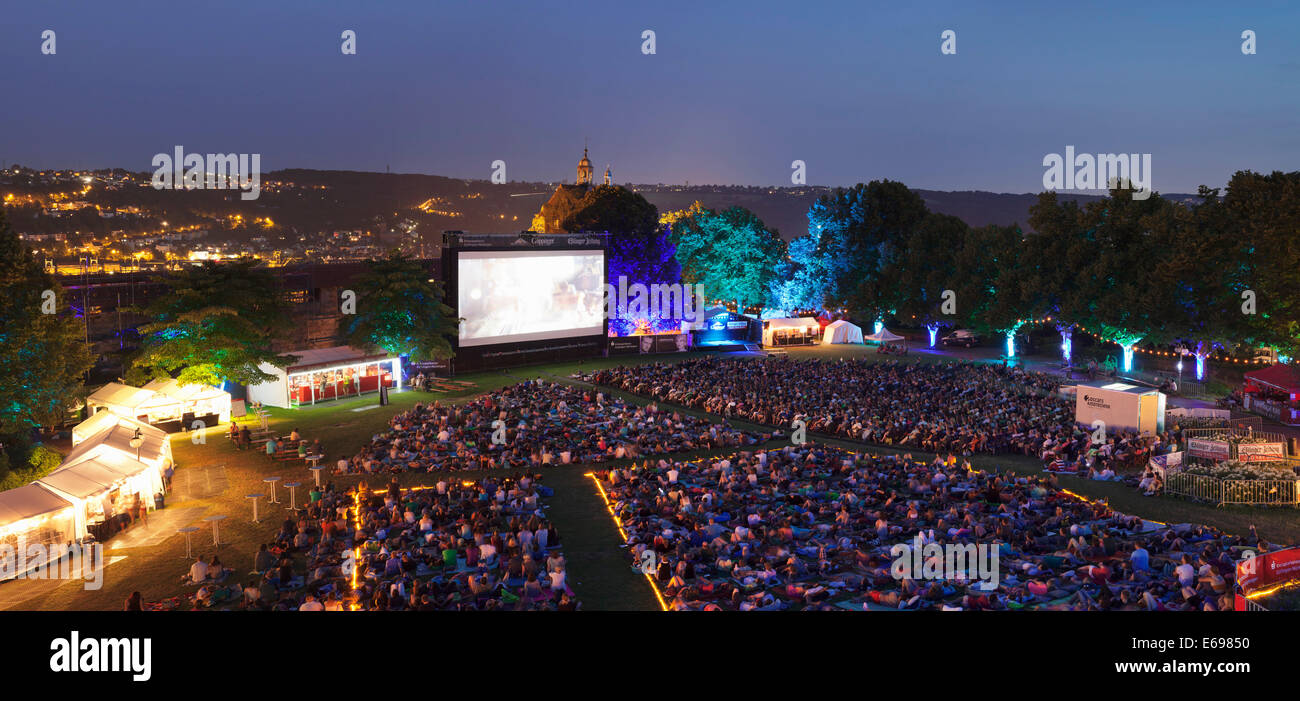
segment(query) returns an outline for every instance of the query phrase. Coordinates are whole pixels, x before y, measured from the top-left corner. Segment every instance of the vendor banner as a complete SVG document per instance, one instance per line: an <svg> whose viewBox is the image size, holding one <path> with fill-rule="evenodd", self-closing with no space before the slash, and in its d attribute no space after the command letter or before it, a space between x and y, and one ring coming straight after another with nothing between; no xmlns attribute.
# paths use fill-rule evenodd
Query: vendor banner
<svg viewBox="0 0 1300 701"><path fill-rule="evenodd" d="M1151 462L1152 466L1164 468L1177 467L1183 464L1183 451L1179 449L1178 453L1167 453L1163 455L1152 455Z"/></svg>
<svg viewBox="0 0 1300 701"><path fill-rule="evenodd" d="M1227 442L1190 438L1187 442L1187 454L1192 457L1198 457L1224 461L1230 459L1230 448Z"/></svg>
<svg viewBox="0 0 1300 701"><path fill-rule="evenodd" d="M609 339L609 350L610 354L617 354L636 353L640 351L640 342L638 337L618 337Z"/></svg>
<svg viewBox="0 0 1300 701"><path fill-rule="evenodd" d="M1243 462L1276 462L1283 461L1285 457L1285 443L1242 443L1237 446L1237 458Z"/></svg>
<svg viewBox="0 0 1300 701"><path fill-rule="evenodd" d="M1290 548L1244 558L1238 562L1236 582L1243 592L1248 595L1256 591L1264 590L1300 577L1300 548Z"/></svg>

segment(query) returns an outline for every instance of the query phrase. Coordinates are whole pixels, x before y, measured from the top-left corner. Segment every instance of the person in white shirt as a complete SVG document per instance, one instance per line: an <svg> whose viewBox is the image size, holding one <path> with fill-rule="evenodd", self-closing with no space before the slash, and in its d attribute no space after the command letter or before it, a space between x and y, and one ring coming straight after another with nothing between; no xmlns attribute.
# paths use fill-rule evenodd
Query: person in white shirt
<svg viewBox="0 0 1300 701"><path fill-rule="evenodd" d="M668 479L670 483L676 483L680 472L674 467L667 471Z"/></svg>
<svg viewBox="0 0 1300 701"><path fill-rule="evenodd" d="M554 591L564 591L566 584L566 577L563 570L558 568L551 571L549 575L550 579L550 588Z"/></svg>
<svg viewBox="0 0 1300 701"><path fill-rule="evenodd" d="M200 555L195 563L191 567L189 571L189 575L192 582L198 583L207 579L209 571L209 567L205 559L205 555Z"/></svg>
<svg viewBox="0 0 1300 701"><path fill-rule="evenodd" d="M307 593L304 603L299 607L298 611L324 611L325 609L324 605L317 601L313 595Z"/></svg>
<svg viewBox="0 0 1300 701"><path fill-rule="evenodd" d="M1196 570L1194 566L1190 564L1190 558L1184 554L1181 559L1181 563L1174 569L1181 586L1194 586L1196 579Z"/></svg>

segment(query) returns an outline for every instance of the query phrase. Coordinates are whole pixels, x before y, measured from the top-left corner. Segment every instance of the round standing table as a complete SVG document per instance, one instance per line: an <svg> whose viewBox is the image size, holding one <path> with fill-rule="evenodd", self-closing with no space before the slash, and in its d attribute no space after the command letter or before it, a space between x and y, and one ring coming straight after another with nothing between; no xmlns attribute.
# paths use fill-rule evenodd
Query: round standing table
<svg viewBox="0 0 1300 701"><path fill-rule="evenodd" d="M187 526L178 529L177 532L185 535L186 541L186 552L185 559L192 559L191 538L191 534L201 529L195 526Z"/></svg>
<svg viewBox="0 0 1300 701"><path fill-rule="evenodd" d="M260 522L258 512L258 501L266 495L260 493L256 493L245 495L252 503L252 520L255 524Z"/></svg>
<svg viewBox="0 0 1300 701"><path fill-rule="evenodd" d="M212 523L213 545L217 546L221 545L219 534L219 522L228 517L225 515L215 515L204 518L204 521Z"/></svg>
<svg viewBox="0 0 1300 701"><path fill-rule="evenodd" d="M296 510L296 487L300 486L300 482L295 481L293 482L286 482L285 486L289 488L291 492L291 502L289 508L292 510Z"/></svg>
<svg viewBox="0 0 1300 701"><path fill-rule="evenodd" d="M321 481L321 471L326 468L320 466L314 466L309 469L313 472L315 479L315 486L319 487L322 486Z"/></svg>
<svg viewBox="0 0 1300 701"><path fill-rule="evenodd" d="M276 495L276 483L280 481L281 478L277 476L271 476L273 477L268 477L263 480L266 483L270 484L270 493L271 491L270 503L280 503Z"/></svg>

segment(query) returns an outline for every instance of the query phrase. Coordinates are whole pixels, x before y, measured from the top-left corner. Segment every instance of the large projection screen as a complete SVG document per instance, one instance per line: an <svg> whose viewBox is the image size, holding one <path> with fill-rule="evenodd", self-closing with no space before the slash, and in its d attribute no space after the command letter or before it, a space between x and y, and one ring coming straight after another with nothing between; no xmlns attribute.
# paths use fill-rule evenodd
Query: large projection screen
<svg viewBox="0 0 1300 701"><path fill-rule="evenodd" d="M525 251L460 251L457 261L457 300L459 316L465 319L459 326L459 343L461 347L597 335L604 334L604 251L572 251L529 250Z"/></svg>

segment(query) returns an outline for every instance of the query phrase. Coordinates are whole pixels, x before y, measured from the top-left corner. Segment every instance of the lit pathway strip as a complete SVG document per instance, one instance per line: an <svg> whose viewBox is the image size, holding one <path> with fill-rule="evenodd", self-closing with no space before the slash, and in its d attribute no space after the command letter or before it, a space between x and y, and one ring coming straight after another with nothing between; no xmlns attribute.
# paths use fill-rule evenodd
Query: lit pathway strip
<svg viewBox="0 0 1300 701"><path fill-rule="evenodd" d="M628 539L627 534L619 518L615 513L609 500L607 494L600 481L593 472L586 472L584 476L591 478L597 489L607 511L613 519L623 541L626 543ZM665 601L659 588L653 577L647 573L643 573L643 575L649 583L663 611L668 611L669 608Z"/></svg>

